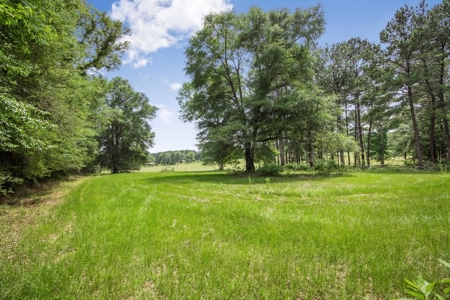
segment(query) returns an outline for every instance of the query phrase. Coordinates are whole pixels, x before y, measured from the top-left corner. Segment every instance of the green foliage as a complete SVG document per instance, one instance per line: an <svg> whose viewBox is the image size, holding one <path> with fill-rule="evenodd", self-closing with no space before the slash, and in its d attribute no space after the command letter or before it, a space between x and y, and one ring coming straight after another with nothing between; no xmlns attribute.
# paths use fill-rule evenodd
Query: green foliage
<svg viewBox="0 0 450 300"><path fill-rule="evenodd" d="M98 79L85 75L90 70L110 69L117 67L120 63L119 55L127 46L119 41L127 31L120 22L114 22L105 14L101 14L81 0L37 0L23 1L1 0L0 5L0 151L1 160L0 169L13 177L31 181L39 180L54 173L64 173L91 172L96 169L95 163L98 147L94 122L99 106L99 95L103 90Z"/></svg>
<svg viewBox="0 0 450 300"><path fill-rule="evenodd" d="M13 177L9 174L5 173L0 170L0 196L6 196L9 194L13 193L13 191L16 185L18 185L22 184L23 180L22 179Z"/></svg>
<svg viewBox="0 0 450 300"><path fill-rule="evenodd" d="M334 160L325 160L322 159L315 161L313 170L319 173L317 174L324 175L329 175L334 172L338 171L340 167L339 166Z"/></svg>
<svg viewBox="0 0 450 300"><path fill-rule="evenodd" d="M160 172L161 173L175 172L175 171L174 167L165 167L161 169Z"/></svg>
<svg viewBox="0 0 450 300"><path fill-rule="evenodd" d="M256 172L257 175L262 177L265 176L276 176L280 175L281 172L283 172L283 167L273 164L265 164L257 169Z"/></svg>
<svg viewBox="0 0 450 300"><path fill-rule="evenodd" d="M425 300L437 299L442 300L449 299L450 293L450 278L445 278L441 280L437 280L430 283L424 279L420 274L415 280L411 280L405 279L407 285L406 292L410 295L414 297L414 299ZM450 263L444 261L439 259L442 264L450 270ZM438 287L440 291L436 291ZM402 298L397 300L406 299Z"/></svg>
<svg viewBox="0 0 450 300"><path fill-rule="evenodd" d="M134 91L128 82L122 78L116 77L110 83L106 91L105 106L106 124L100 128L98 139L100 147L100 152L97 159L100 165L109 169L112 173L127 172L133 170L137 170L147 162L147 149L153 145L154 134L148 122L155 117L157 108L149 104L149 100L144 94Z"/></svg>
<svg viewBox="0 0 450 300"><path fill-rule="evenodd" d="M324 19L320 5L305 10L297 9L293 12L283 9L266 12L253 6L247 14L228 12L205 16L203 28L192 37L186 50L187 63L185 70L191 81L184 84L179 93L178 99L182 112L181 116L184 121L195 121L199 130L198 137L206 159L214 161L221 166L235 158L236 153L243 153L246 161L246 173L255 172L255 160L261 155L266 159L265 151L258 151L267 142L277 139L283 131L294 131L297 135L306 127L320 130L324 121L319 115L326 115L326 100L311 82L311 60L309 48L323 31Z"/></svg>
<svg viewBox="0 0 450 300"><path fill-rule="evenodd" d="M298 164L290 163L283 166L285 170L298 171L311 171L312 169L309 165L302 163Z"/></svg>
<svg viewBox="0 0 450 300"><path fill-rule="evenodd" d="M195 152L191 151L187 153L186 156L186 161L189 163L191 163L195 161L196 159L196 157Z"/></svg>

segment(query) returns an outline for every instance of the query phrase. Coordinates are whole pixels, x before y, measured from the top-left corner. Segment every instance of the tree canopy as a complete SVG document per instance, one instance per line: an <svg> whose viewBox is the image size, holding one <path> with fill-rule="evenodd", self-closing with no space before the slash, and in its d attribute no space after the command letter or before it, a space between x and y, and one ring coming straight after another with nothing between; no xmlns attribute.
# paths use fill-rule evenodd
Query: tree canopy
<svg viewBox="0 0 450 300"><path fill-rule="evenodd" d="M31 182L59 173L69 173L93 170L99 149L97 140L98 128L95 121L99 111L103 108L106 100L103 98L106 85L104 80L92 74L100 70L111 70L119 67L121 55L129 45L121 40L130 31L120 22L111 20L106 14L100 12L82 0L34 0L24 1L0 0L0 179L0 190L7 189L13 184L24 180Z"/></svg>
<svg viewBox="0 0 450 300"><path fill-rule="evenodd" d="M384 46L356 37L336 44L319 47L314 43L324 30L324 17L320 6L292 11L283 9L266 12L252 7L248 13L238 14L234 12L212 14L205 17L203 28L191 38L185 53L187 59L185 71L189 79L180 91L178 98L181 108L181 118L185 121L195 122L198 130L198 141L205 160L222 166L238 158L246 158L246 172L255 172L254 162L274 163L276 158L281 165L290 162L308 161L313 167L315 157L337 159L340 164L369 166L372 159L383 163L390 155L402 155L406 159L416 161L419 168L424 168L426 160L433 163L450 161L450 134L448 122L449 42L449 23L450 1L444 0L430 9L423 0L416 6L402 6L380 34L380 41Z"/></svg>
<svg viewBox="0 0 450 300"><path fill-rule="evenodd" d="M102 114L104 118L100 125L98 139L100 147L100 152L98 159L100 166L110 169L112 173L126 172L132 170L138 170L141 166L147 162L147 149L153 146L153 141L154 135L148 122L155 117L156 107L150 105L147 97L142 93L135 92L128 82L122 78L116 77L109 82L106 91L106 99Z"/></svg>
<svg viewBox="0 0 450 300"><path fill-rule="evenodd" d="M191 80L184 84L178 98L182 111L182 118L186 121L195 121L199 130L199 141L204 149L222 149L223 151L208 151L218 159L225 158L238 148L244 152L247 172L251 173L255 171L254 159L259 145L277 139L284 133L296 135L303 130L320 130L321 124L312 129L311 124L327 120L320 114L326 114L327 100L311 82L311 66L310 47L323 31L324 22L323 13L319 5L308 9L297 9L294 13L287 10L277 10L266 12L253 6L247 14L238 14L230 12L209 15L205 17L203 29L198 32L191 38L186 52L187 60L185 71Z"/></svg>

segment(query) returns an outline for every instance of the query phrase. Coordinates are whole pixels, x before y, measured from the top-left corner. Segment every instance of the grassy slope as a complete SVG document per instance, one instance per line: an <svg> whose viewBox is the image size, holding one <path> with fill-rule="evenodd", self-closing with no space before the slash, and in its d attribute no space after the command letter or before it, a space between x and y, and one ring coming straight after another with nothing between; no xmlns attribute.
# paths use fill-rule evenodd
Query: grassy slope
<svg viewBox="0 0 450 300"><path fill-rule="evenodd" d="M8 258L0 257L0 299L48 298L105 299L183 299L187 298L228 299L252 298L285 299L384 299L399 295L404 287L403 278L413 278L421 272L428 279L443 278L445 270L438 265L437 258L450 261L450 179L449 175L431 174L358 173L340 177L283 176L266 182L264 178L253 179L233 177L219 173L137 173L92 177L73 189L62 203L54 207L49 215L31 227Z"/></svg>

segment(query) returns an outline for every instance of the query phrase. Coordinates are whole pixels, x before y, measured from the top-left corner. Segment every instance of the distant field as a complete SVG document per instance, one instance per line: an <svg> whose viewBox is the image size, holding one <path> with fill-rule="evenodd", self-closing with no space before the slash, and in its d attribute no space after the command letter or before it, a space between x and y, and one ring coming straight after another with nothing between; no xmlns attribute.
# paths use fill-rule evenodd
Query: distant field
<svg viewBox="0 0 450 300"><path fill-rule="evenodd" d="M217 166L205 165L202 164L202 162L198 161L197 162L181 164L171 165L161 165L149 167L144 167L139 170L139 172L161 172L162 170L166 170L178 172L186 172L207 171L213 171L217 169Z"/></svg>
<svg viewBox="0 0 450 300"><path fill-rule="evenodd" d="M50 198L40 200L41 204L28 207L0 207L0 229L3 233L0 256L0 299L267 299L388 299L404 295L404 278L414 278L420 274L430 280L449 276L436 259L450 260L450 176L446 174L381 172L353 173L337 177L321 177L305 174L266 178L235 177L218 172L185 172L163 173L147 172L89 177L71 189L59 204Z"/></svg>

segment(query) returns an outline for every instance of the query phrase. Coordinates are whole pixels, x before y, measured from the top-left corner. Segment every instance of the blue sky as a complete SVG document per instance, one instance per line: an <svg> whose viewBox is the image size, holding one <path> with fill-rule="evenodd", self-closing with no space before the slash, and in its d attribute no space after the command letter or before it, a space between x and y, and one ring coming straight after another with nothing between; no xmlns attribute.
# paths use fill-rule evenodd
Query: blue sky
<svg viewBox="0 0 450 300"><path fill-rule="evenodd" d="M310 0L297 1L281 0L274 1L250 0L87 0L100 10L108 12L112 18L122 20L133 31L129 38L131 45L130 50L123 57L123 64L119 70L105 74L108 78L119 76L128 80L135 90L146 94L151 104L160 107L156 118L150 123L156 135L155 145L149 152L158 152L170 150L196 149L196 134L194 124L184 123L178 119L179 107L176 100L177 90L187 79L183 71L185 64L184 50L190 35L200 28L202 16L208 12L233 9L237 12L247 12L251 6L257 6L265 10L284 8L294 9L298 7L305 8L321 3L325 12L326 26L324 35L318 40L321 45L337 43L355 37L359 37L378 43L380 32L394 15L396 10L405 5L417 5L420 0L324 0L320 1ZM426 2L432 6L442 1L430 0Z"/></svg>

